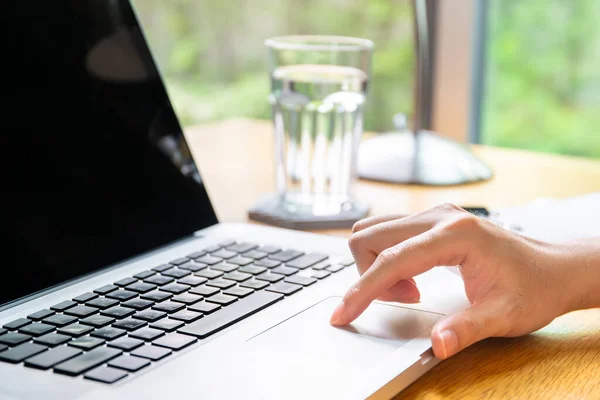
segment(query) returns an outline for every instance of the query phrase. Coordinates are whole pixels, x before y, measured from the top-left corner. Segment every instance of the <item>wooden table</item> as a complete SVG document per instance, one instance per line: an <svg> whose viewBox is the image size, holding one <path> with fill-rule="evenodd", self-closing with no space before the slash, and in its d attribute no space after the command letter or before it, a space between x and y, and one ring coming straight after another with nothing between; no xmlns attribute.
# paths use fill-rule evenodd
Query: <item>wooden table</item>
<svg viewBox="0 0 600 400"><path fill-rule="evenodd" d="M462 399L466 398L491 399L600 399L600 308L571 313L559 318L543 329L525 337L513 339L488 339L441 363L399 395L402 399ZM561 198L600 191L600 161L479 146L474 146L475 152L493 168L496 176L488 182L445 188L424 187L359 181L355 187L356 197L371 204L373 215L397 212L416 212L443 202L453 202L460 205L481 205L492 208L520 205L542 196ZM215 124L190 127L185 131L220 222L248 222L247 209L261 196L274 190L272 128L268 121L236 119ZM321 233L348 236L349 232L344 229Z"/></svg>

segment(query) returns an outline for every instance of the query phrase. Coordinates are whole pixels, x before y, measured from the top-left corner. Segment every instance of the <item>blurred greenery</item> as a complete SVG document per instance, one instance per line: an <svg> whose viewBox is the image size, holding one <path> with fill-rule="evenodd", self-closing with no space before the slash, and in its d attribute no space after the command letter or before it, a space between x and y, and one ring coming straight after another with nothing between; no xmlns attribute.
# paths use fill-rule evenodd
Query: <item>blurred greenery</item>
<svg viewBox="0 0 600 400"><path fill-rule="evenodd" d="M412 109L413 50L411 9L408 0L229 0L225 2L218 0L136 0L134 4L171 95L176 110L183 124L201 123L232 117L245 117L270 119L268 96L270 84L267 68L267 50L263 43L269 37L292 34L325 34L363 37L375 41L372 77L365 120L365 129L379 131L393 128L392 118L395 113L401 112L409 114Z"/></svg>
<svg viewBox="0 0 600 400"><path fill-rule="evenodd" d="M488 46L486 65L486 85L484 97L482 129L482 142L488 144L529 149L539 151L600 158L600 2L596 0L527 0L490 0Z"/></svg>
<svg viewBox="0 0 600 400"><path fill-rule="evenodd" d="M328 34L363 37L375 41L372 79L364 129L375 131L392 129L392 116L399 111L410 115L412 108L413 49L411 10L409 0L230 0L225 2L218 0L138 0L134 2L178 114L185 125L213 121L232 117L271 118L267 98L270 84L267 72L267 52L263 42L269 37L290 34ZM600 0L489 0L490 10L481 139L487 144L600 158Z"/></svg>

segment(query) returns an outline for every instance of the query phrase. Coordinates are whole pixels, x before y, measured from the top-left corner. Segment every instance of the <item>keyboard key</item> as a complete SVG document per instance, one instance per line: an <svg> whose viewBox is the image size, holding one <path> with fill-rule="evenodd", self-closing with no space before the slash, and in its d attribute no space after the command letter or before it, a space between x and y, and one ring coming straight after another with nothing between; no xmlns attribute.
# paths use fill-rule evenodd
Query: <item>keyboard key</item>
<svg viewBox="0 0 600 400"><path fill-rule="evenodd" d="M125 370L131 372L135 372L151 364L148 359L125 355L119 357L108 362L108 366Z"/></svg>
<svg viewBox="0 0 600 400"><path fill-rule="evenodd" d="M35 355L47 350L47 347L39 344L33 343L24 343L13 348L0 353L0 361L12 363L19 363L28 358Z"/></svg>
<svg viewBox="0 0 600 400"><path fill-rule="evenodd" d="M10 330L15 330L25 326L32 323L32 321L26 318L19 318L8 323L4 324L3 328Z"/></svg>
<svg viewBox="0 0 600 400"><path fill-rule="evenodd" d="M133 283L137 282L138 281L134 278L129 277L120 280L116 282L114 282L115 285L123 287L127 286Z"/></svg>
<svg viewBox="0 0 600 400"><path fill-rule="evenodd" d="M206 301L218 304L225 306L237 301L237 297L223 294L217 294L215 295L210 297L206 299Z"/></svg>
<svg viewBox="0 0 600 400"><path fill-rule="evenodd" d="M174 281L174 278L162 275L155 275L151 277L144 280L146 281L143 282L160 286L167 284Z"/></svg>
<svg viewBox="0 0 600 400"><path fill-rule="evenodd" d="M54 367L55 372L61 373L73 376L78 375L88 370L104 363L122 354L121 350L105 347L100 347L61 363Z"/></svg>
<svg viewBox="0 0 600 400"><path fill-rule="evenodd" d="M349 257L344 258L338 262L340 264L344 266L345 267L352 265L356 262L355 261L353 258L354 257L349 256Z"/></svg>
<svg viewBox="0 0 600 400"><path fill-rule="evenodd" d="M275 260L283 262L288 262L303 255L304 253L294 250L283 250L285 251L280 251L280 252L269 255L269 258Z"/></svg>
<svg viewBox="0 0 600 400"><path fill-rule="evenodd" d="M182 303L186 305L191 305L201 300L202 296L190 293L184 293L182 294L174 296L171 300L173 300L171 301Z"/></svg>
<svg viewBox="0 0 600 400"><path fill-rule="evenodd" d="M126 334L126 331L124 330L112 327L105 327L91 333L90 336L92 336L103 339L109 341L113 340L122 336Z"/></svg>
<svg viewBox="0 0 600 400"><path fill-rule="evenodd" d="M151 345L147 345L134 350L131 355L145 358L149 359L153 361L157 361L171 354L172 350L165 348Z"/></svg>
<svg viewBox="0 0 600 400"><path fill-rule="evenodd" d="M151 341L165 334L165 332L161 330L149 328L147 327L138 330L130 334L129 336L135 338L142 340L149 341Z"/></svg>
<svg viewBox="0 0 600 400"><path fill-rule="evenodd" d="M162 311L169 313L171 313L179 311L185 308L185 304L169 301L164 301L166 302L159 303L153 306L152 309Z"/></svg>
<svg viewBox="0 0 600 400"><path fill-rule="evenodd" d="M7 345L1 344L0 345L0 352L1 352L9 348Z"/></svg>
<svg viewBox="0 0 600 400"><path fill-rule="evenodd" d="M233 272L226 274L223 278L228 280L232 280L238 282L242 282L251 278L252 278L252 274L242 273L244 272L233 271Z"/></svg>
<svg viewBox="0 0 600 400"><path fill-rule="evenodd" d="M195 260L198 262L200 262L209 265L213 265L222 262L222 259L208 255L205 255Z"/></svg>
<svg viewBox="0 0 600 400"><path fill-rule="evenodd" d="M166 316L167 315L166 313L162 311L152 310L145 310L137 313L133 315L133 318L139 319L150 322L153 322Z"/></svg>
<svg viewBox="0 0 600 400"><path fill-rule="evenodd" d="M84 305L78 305L69 309L65 310L64 314L69 315L75 316L80 318L84 318L94 314L98 312L98 308L91 307Z"/></svg>
<svg viewBox="0 0 600 400"><path fill-rule="evenodd" d="M67 342L71 340L72 338L66 335L55 333L51 333L32 339L37 343L50 347L53 347Z"/></svg>
<svg viewBox="0 0 600 400"><path fill-rule="evenodd" d="M4 344L10 346L15 346L28 341L31 339L31 336L15 332L10 332L0 336L0 344Z"/></svg>
<svg viewBox="0 0 600 400"><path fill-rule="evenodd" d="M82 294L72 299L72 300L77 302L80 303L85 303L89 301L98 297L99 297L99 295L95 293L89 292Z"/></svg>
<svg viewBox="0 0 600 400"><path fill-rule="evenodd" d="M167 276L169 276L178 279L188 275L191 274L191 271L184 269L179 269L173 268L162 272L162 275Z"/></svg>
<svg viewBox="0 0 600 400"><path fill-rule="evenodd" d="M176 294L178 294L186 291L189 290L190 286L180 284L176 283L171 283L161 287L160 290Z"/></svg>
<svg viewBox="0 0 600 400"><path fill-rule="evenodd" d="M144 344L144 341L142 340L129 337L121 337L108 343L108 346L120 349L128 352Z"/></svg>
<svg viewBox="0 0 600 400"><path fill-rule="evenodd" d="M235 270L240 267L239 266L234 264L230 264L225 262L225 263L218 264L211 267L211 270L213 270L225 272L230 272Z"/></svg>
<svg viewBox="0 0 600 400"><path fill-rule="evenodd" d="M337 265L333 265L326 268L327 271L334 272L334 273L339 271L345 268L344 266L340 264L335 264Z"/></svg>
<svg viewBox="0 0 600 400"><path fill-rule="evenodd" d="M54 314L54 312L50 310L46 309L45 309L38 311L29 315L28 316L27 318L34 321L39 321Z"/></svg>
<svg viewBox="0 0 600 400"><path fill-rule="evenodd" d="M247 258L251 258L255 260L259 260L264 258L268 256L268 253L263 252L255 250L251 250L251 251L244 253L242 255Z"/></svg>
<svg viewBox="0 0 600 400"><path fill-rule="evenodd" d="M308 286L313 284L318 280L314 278L296 275L294 276L286 277L284 281L284 282L301 285L304 286Z"/></svg>
<svg viewBox="0 0 600 400"><path fill-rule="evenodd" d="M265 289L267 290L267 291L279 293L286 295L290 295L293 294L302 289L302 286L298 285L291 284L291 283L280 282Z"/></svg>
<svg viewBox="0 0 600 400"><path fill-rule="evenodd" d="M157 266L151 269L154 271L158 272L162 272L164 271L172 268L172 265L168 264L164 264Z"/></svg>
<svg viewBox="0 0 600 400"><path fill-rule="evenodd" d="M24 364L25 366L45 370L50 368L57 364L65 361L81 354L81 350L76 348L65 346L61 346L49 350L35 356L27 359Z"/></svg>
<svg viewBox="0 0 600 400"><path fill-rule="evenodd" d="M257 245L252 243L243 242L230 246L227 247L227 250L238 253L244 253L258 247Z"/></svg>
<svg viewBox="0 0 600 400"><path fill-rule="evenodd" d="M207 282L207 278L197 277L199 276L190 275L192 276L187 276L179 280L178 283L187 285L192 286L197 286L206 282Z"/></svg>
<svg viewBox="0 0 600 400"><path fill-rule="evenodd" d="M311 267L314 270L323 270L331 265L330 261L326 260L316 264Z"/></svg>
<svg viewBox="0 0 600 400"><path fill-rule="evenodd" d="M142 295L141 296L142 299L150 300L156 302L160 302L172 297L172 293L158 291L154 291L152 292L146 293Z"/></svg>
<svg viewBox="0 0 600 400"><path fill-rule="evenodd" d="M176 265L178 266L179 265L187 263L190 259L186 257L182 257L178 258L169 262L169 264Z"/></svg>
<svg viewBox="0 0 600 400"><path fill-rule="evenodd" d="M281 265L281 262L279 261L267 259L261 259L263 260L258 260L254 262L254 265L270 268L273 268L278 266Z"/></svg>
<svg viewBox="0 0 600 400"><path fill-rule="evenodd" d="M222 246L218 245L212 245L214 246L210 246L203 249L204 252L208 253L212 253L217 251L220 250Z"/></svg>
<svg viewBox="0 0 600 400"><path fill-rule="evenodd" d="M247 273L254 275L257 275L267 270L267 268L254 265L246 265L248 266L241 267L237 270L240 272Z"/></svg>
<svg viewBox="0 0 600 400"><path fill-rule="evenodd" d="M127 376L128 374L121 370L109 367L101 367L96 369L85 374L84 378L91 380L97 381L110 384L115 382Z"/></svg>
<svg viewBox="0 0 600 400"><path fill-rule="evenodd" d="M265 245L266 246L261 246L256 249L255 250L269 254L272 254L277 253L281 251L281 249L275 246Z"/></svg>
<svg viewBox="0 0 600 400"><path fill-rule="evenodd" d="M119 303L117 300L101 297L103 298L99 298L91 300L87 302L86 301L86 305L97 308L103 310L118 304Z"/></svg>
<svg viewBox="0 0 600 400"><path fill-rule="evenodd" d="M147 270L143 271L134 275L134 278L141 279L146 279L151 276L155 275L155 271L150 270Z"/></svg>
<svg viewBox="0 0 600 400"><path fill-rule="evenodd" d="M75 324L68 325L64 327L58 328L58 333L59 333L75 337L83 336L83 335L88 333L94 329L94 328L90 326L84 325L77 323L73 323Z"/></svg>
<svg viewBox="0 0 600 400"><path fill-rule="evenodd" d="M196 259L201 257L205 255L207 253L204 251L198 251L191 253L186 256L187 258L192 259Z"/></svg>
<svg viewBox="0 0 600 400"><path fill-rule="evenodd" d="M62 312L67 309L75 306L77 303L71 300L67 300L50 307L50 309L58 312Z"/></svg>
<svg viewBox="0 0 600 400"><path fill-rule="evenodd" d="M19 331L20 333L27 334L33 336L40 336L46 334L55 330L55 326L43 323L34 323L20 328Z"/></svg>
<svg viewBox="0 0 600 400"><path fill-rule="evenodd" d="M238 287L233 287L223 292L223 294L232 296L241 297L245 297L249 295L254 292L254 290L247 288L236 286Z"/></svg>
<svg viewBox="0 0 600 400"><path fill-rule="evenodd" d="M177 351L182 349L191 344L196 342L197 338L190 336L177 333L173 333L162 337L158 339L153 342L154 345L164 347Z"/></svg>
<svg viewBox="0 0 600 400"><path fill-rule="evenodd" d="M228 259L227 262L231 264L235 264L241 266L248 265L255 261L253 259L241 256L238 255L238 256Z"/></svg>
<svg viewBox="0 0 600 400"><path fill-rule="evenodd" d="M270 282L265 281L255 280L250 280L244 282L240 284L241 287L245 287L250 288L255 290L259 290L264 288L268 286Z"/></svg>
<svg viewBox="0 0 600 400"><path fill-rule="evenodd" d="M229 259L234 257L238 254L235 252L230 251L228 250L222 249L220 250L210 254L212 255L210 256L217 257L224 259Z"/></svg>
<svg viewBox="0 0 600 400"><path fill-rule="evenodd" d="M115 319L111 317L100 315L95 315L80 320L80 323L98 328L109 325L115 321Z"/></svg>
<svg viewBox="0 0 600 400"><path fill-rule="evenodd" d="M134 292L141 293L146 293L152 290L156 289L157 285L151 284L144 282L136 282L128 286L124 289Z"/></svg>
<svg viewBox="0 0 600 400"><path fill-rule="evenodd" d="M209 269L201 271L200 271L194 274L197 276L209 279L214 279L218 277L223 275L223 272L216 270Z"/></svg>
<svg viewBox="0 0 600 400"><path fill-rule="evenodd" d="M110 293L105 296L109 298L115 299L121 301L126 301L133 298L137 297L137 293L132 291L121 289L118 290Z"/></svg>
<svg viewBox="0 0 600 400"><path fill-rule="evenodd" d="M201 319L180 329L179 332L201 338L205 338L216 332L221 330L281 300L284 296L280 294L264 291L260 291L240 300L233 304Z"/></svg>
<svg viewBox="0 0 600 400"><path fill-rule="evenodd" d="M210 296L214 294L219 292L218 288L211 287L204 285L197 287L193 288L188 292L190 293L203 296L205 297Z"/></svg>
<svg viewBox="0 0 600 400"><path fill-rule="evenodd" d="M100 314L118 319L121 319L127 317L131 315L135 312L135 310L127 307L120 306L116 306L106 310L102 310Z"/></svg>
<svg viewBox="0 0 600 400"><path fill-rule="evenodd" d="M159 329L167 332L171 332L179 328L184 325L184 322L178 320L174 320L166 318L161 320L160 320L151 324L150 327L155 329Z"/></svg>
<svg viewBox="0 0 600 400"><path fill-rule="evenodd" d="M137 298L122 303L122 306L134 309L138 311L143 310L150 307L155 304L153 301Z"/></svg>
<svg viewBox="0 0 600 400"><path fill-rule="evenodd" d="M108 284L93 291L101 295L106 295L106 294L116 290L119 288L115 285L112 285Z"/></svg>
<svg viewBox="0 0 600 400"><path fill-rule="evenodd" d="M43 322L46 323L51 324L55 326L62 327L70 324L78 320L74 317L61 314L56 314L51 316L44 319Z"/></svg>
<svg viewBox="0 0 600 400"><path fill-rule="evenodd" d="M200 313L188 310L183 310L169 316L173 319L184 321L184 322L189 323L198 319L202 317L202 314Z"/></svg>
<svg viewBox="0 0 600 400"><path fill-rule="evenodd" d="M235 244L237 242L234 240L228 239L219 243L218 245L222 247L227 247Z"/></svg>
<svg viewBox="0 0 600 400"><path fill-rule="evenodd" d="M147 322L142 320L130 318L128 318L115 322L112 326L116 328L123 329L129 331L133 331L143 327L147 325Z"/></svg>
<svg viewBox="0 0 600 400"><path fill-rule="evenodd" d="M88 351L101 345L105 343L104 339L86 336L75 339L67 344L70 346L75 347L83 350Z"/></svg>
<svg viewBox="0 0 600 400"><path fill-rule="evenodd" d="M190 310L200 312L204 314L209 314L219 309L220 307L218 304L205 302L203 302L205 301L194 304L194 305L189 307Z"/></svg>
<svg viewBox="0 0 600 400"><path fill-rule="evenodd" d="M210 286L217 287L221 289L226 289L230 287L235 285L235 282L230 280L226 280L221 278L217 278L206 283L208 284L205 285Z"/></svg>
<svg viewBox="0 0 600 400"><path fill-rule="evenodd" d="M301 269L305 269L313 265L325 260L329 257L324 254L314 253L310 253L297 258L293 260L286 263L286 266Z"/></svg>
<svg viewBox="0 0 600 400"><path fill-rule="evenodd" d="M201 270L207 268L207 265L203 263L193 262L189 262L187 263L179 266L180 269L188 270L194 272L200 271Z"/></svg>
<svg viewBox="0 0 600 400"><path fill-rule="evenodd" d="M319 279L322 279L328 277L331 273L328 271L320 270L316 270L318 271L312 271L311 273L311 277Z"/></svg>
<svg viewBox="0 0 600 400"><path fill-rule="evenodd" d="M288 276L292 275L298 272L298 269L288 267L284 266L280 266L271 270L272 273Z"/></svg>
<svg viewBox="0 0 600 400"><path fill-rule="evenodd" d="M266 281L272 283L278 282L284 278L284 276L279 274L273 274L269 272L261 274L255 277L255 279L260 280Z"/></svg>

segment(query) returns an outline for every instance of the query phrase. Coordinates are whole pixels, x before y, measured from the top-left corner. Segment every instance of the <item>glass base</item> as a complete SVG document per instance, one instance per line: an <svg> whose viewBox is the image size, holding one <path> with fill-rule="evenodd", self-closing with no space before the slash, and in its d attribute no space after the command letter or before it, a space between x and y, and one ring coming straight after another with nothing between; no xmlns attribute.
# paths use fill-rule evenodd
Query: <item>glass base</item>
<svg viewBox="0 0 600 400"><path fill-rule="evenodd" d="M253 220L284 228L302 230L329 229L338 229L351 228L354 223L366 217L369 212L369 206L365 204L352 199L346 199L342 202L338 199L325 196L321 197L313 196L308 197L300 194L288 194L284 196L277 194L271 194L259 200L248 212L249 218Z"/></svg>

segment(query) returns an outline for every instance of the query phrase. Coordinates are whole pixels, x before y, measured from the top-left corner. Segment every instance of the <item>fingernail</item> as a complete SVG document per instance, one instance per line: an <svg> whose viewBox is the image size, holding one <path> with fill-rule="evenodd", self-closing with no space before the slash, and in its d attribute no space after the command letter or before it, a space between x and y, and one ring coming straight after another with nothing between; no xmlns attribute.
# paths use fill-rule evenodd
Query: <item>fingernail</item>
<svg viewBox="0 0 600 400"><path fill-rule="evenodd" d="M334 325L339 325L344 313L345 313L345 305L343 301L341 301L334 311L330 319L330 324L336 326Z"/></svg>
<svg viewBox="0 0 600 400"><path fill-rule="evenodd" d="M451 329L447 329L441 332L439 336L441 340L443 351L444 359L451 355L455 353L458 347L458 340L455 333Z"/></svg>

